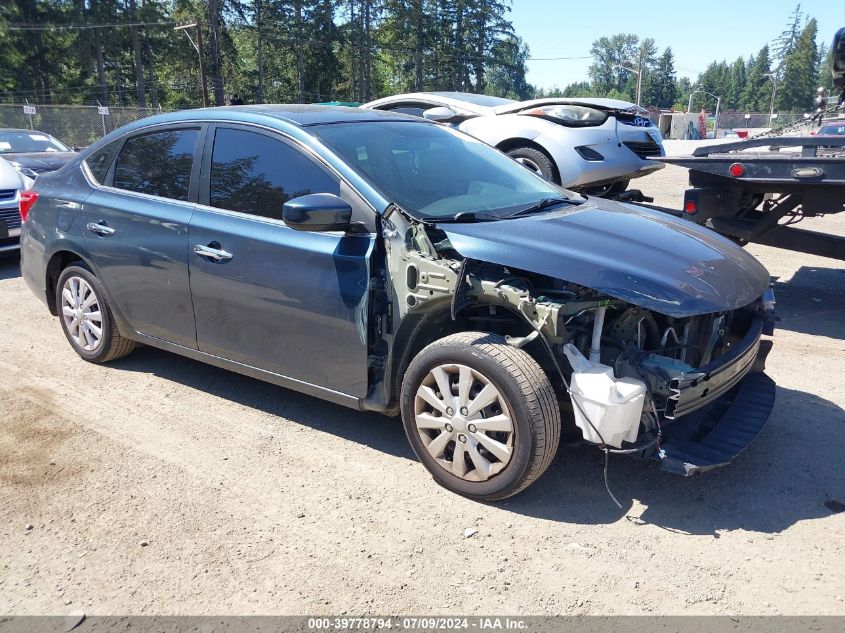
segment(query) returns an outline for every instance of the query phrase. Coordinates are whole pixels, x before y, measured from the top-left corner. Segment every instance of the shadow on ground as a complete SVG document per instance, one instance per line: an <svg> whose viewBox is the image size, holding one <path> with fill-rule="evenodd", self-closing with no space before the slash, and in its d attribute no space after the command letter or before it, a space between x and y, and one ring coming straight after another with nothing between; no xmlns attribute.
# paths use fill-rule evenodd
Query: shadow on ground
<svg viewBox="0 0 845 633"><path fill-rule="evenodd" d="M656 464L618 456L611 457L609 473L611 489L624 506L620 511L607 496L602 479L602 457L598 450L589 446L562 446L553 465L539 481L516 498L495 504L502 510L559 522L585 524L612 523L629 514L634 498L647 508L638 518L666 529L685 533L718 535L719 531L740 529L766 533L778 533L799 521L828 516L833 512L824 503L845 502L845 473L840 466L845 447L845 410L814 395L780 388L771 421L747 452L729 467L688 479L662 472ZM122 370L151 373L201 391L406 459L415 460L398 418L388 418L378 414L358 412L152 348L143 348L112 365ZM413 476L428 477L421 464Z"/></svg>
<svg viewBox="0 0 845 633"><path fill-rule="evenodd" d="M152 374L245 406L289 420L372 448L389 454L411 459L416 459L407 441L399 418L390 418L377 413L357 411L316 398L171 353L148 347L142 347L123 359L114 362L109 365L118 369Z"/></svg>
<svg viewBox="0 0 845 633"><path fill-rule="evenodd" d="M527 494L506 502L505 507L514 512L560 521L580 523L604 523L614 521L630 512L632 499L636 499L647 509L634 512L644 521L672 531L695 534L711 534L718 539L719 532L738 529L767 533L778 533L799 521L830 516L837 504L845 501L845 474L840 466L845 444L845 412L835 404L811 394L778 387L776 404L768 424L748 450L727 467L689 478L663 473L657 464L611 456L609 475L611 488L625 508L619 511L604 491L600 455L590 447L563 447L549 471Z"/></svg>
<svg viewBox="0 0 845 633"><path fill-rule="evenodd" d="M658 465L618 456L611 457L609 475L611 488L624 507L620 511L606 494L602 477L602 456L595 447L562 446L554 463L541 479L521 495L495 505L502 510L564 523L593 524L611 523L636 513L642 521L682 533L719 535L721 531L740 529L771 534L779 532L799 521L825 517L845 507L845 471L840 465L845 449L845 410L812 394L779 388L771 421L754 444L736 462L723 469L688 479L661 472ZM117 369L154 374L186 386L409 460L415 459L398 419L354 411L176 355L149 348L140 348L134 354L111 365ZM788 281L774 280L782 329L845 340L845 270L803 267ZM20 277L19 258L0 258L0 281ZM632 511L633 498L646 509ZM421 465L414 476L428 477Z"/></svg>
<svg viewBox="0 0 845 633"><path fill-rule="evenodd" d="M8 255L0 255L0 281L15 278L21 276L20 263L20 258L16 255L12 256Z"/></svg>
<svg viewBox="0 0 845 633"><path fill-rule="evenodd" d="M781 319L778 327L786 330L841 339L845 339L845 268L825 268L803 266L786 282L774 277L774 288L777 301L777 312Z"/></svg>

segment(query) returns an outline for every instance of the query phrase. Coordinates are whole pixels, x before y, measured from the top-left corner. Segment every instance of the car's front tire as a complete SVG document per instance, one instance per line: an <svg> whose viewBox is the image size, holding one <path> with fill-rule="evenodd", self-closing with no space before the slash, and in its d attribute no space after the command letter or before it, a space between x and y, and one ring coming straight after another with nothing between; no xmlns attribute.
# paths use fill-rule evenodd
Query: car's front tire
<svg viewBox="0 0 845 633"><path fill-rule="evenodd" d="M401 402L403 425L412 448L437 482L452 491L477 500L498 500L517 494L539 477L549 467L558 447L561 425L557 398L549 379L536 361L526 352L508 345L502 336L480 332L462 332L436 341L422 350L411 362L403 380Z"/></svg>
<svg viewBox="0 0 845 633"><path fill-rule="evenodd" d="M529 147L517 147L506 152L510 157L528 169L536 173L551 182L560 184L560 179L557 175L557 171L551 158L543 152L535 148Z"/></svg>
<svg viewBox="0 0 845 633"><path fill-rule="evenodd" d="M66 337L74 350L84 360L95 363L104 363L128 355L135 347L135 342L122 336L118 330L101 284L96 277L81 261L65 268L60 275L56 287L56 295L57 309L61 325Z"/></svg>

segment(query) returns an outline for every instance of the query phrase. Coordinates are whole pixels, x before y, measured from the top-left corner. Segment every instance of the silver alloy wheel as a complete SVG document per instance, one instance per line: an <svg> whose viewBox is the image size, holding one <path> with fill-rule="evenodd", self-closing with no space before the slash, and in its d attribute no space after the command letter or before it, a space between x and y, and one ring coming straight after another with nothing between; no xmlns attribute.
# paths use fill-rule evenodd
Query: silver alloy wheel
<svg viewBox="0 0 845 633"><path fill-rule="evenodd" d="M102 343L102 317L97 297L89 283L80 276L71 276L64 283L61 294L61 311L67 331L74 342L80 349L87 351L95 351Z"/></svg>
<svg viewBox="0 0 845 633"><path fill-rule="evenodd" d="M423 444L432 456L445 470L462 479L470 481L485 481L502 471L510 461L513 453L514 429L512 418L504 397L488 378L476 370L461 364L445 364L434 367L423 380L415 396L414 407L416 427Z"/></svg>
<svg viewBox="0 0 845 633"><path fill-rule="evenodd" d="M542 174L542 170L538 164L533 160L529 158L525 157L516 157L514 160L525 167L538 174Z"/></svg>

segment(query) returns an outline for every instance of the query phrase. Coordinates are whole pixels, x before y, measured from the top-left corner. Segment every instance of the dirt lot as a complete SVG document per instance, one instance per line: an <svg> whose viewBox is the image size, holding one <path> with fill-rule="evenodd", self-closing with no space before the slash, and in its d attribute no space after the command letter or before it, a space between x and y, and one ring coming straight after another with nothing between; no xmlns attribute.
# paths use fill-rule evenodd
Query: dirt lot
<svg viewBox="0 0 845 633"><path fill-rule="evenodd" d="M414 460L397 420L356 412L146 347L109 366L87 365L69 349L57 322L23 284L16 260L0 261L0 614L62 614L79 609L91 614L509 613L514 614L845 614L845 514L833 511L845 498L845 266L840 262L755 246L749 249L772 271L783 319L768 366L780 388L771 422L751 449L729 468L689 480L665 474L654 464L617 458L610 464L611 483L625 510L617 510L604 491L596 449L563 447L545 477L521 496L496 506L474 503L440 489ZM638 183L661 204L677 207L687 179L684 170L668 168ZM819 227L845 235L845 216L818 223ZM477 527L478 535L464 538L467 527Z"/></svg>

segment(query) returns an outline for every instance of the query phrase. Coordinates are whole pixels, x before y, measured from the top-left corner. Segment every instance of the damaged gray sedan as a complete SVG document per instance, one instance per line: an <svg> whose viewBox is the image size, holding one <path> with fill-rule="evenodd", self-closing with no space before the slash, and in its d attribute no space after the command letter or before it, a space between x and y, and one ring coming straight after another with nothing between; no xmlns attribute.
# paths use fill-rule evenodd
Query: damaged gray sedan
<svg viewBox="0 0 845 633"><path fill-rule="evenodd" d="M710 230L638 207L578 196L541 179L499 152L459 132L412 117L368 110L314 106L251 106L172 113L140 121L110 134L60 171L42 177L21 205L23 277L59 320L71 347L85 360L104 363L130 353L137 343L152 345L361 410L400 414L412 449L440 484L467 497L495 501L520 492L547 470L562 439L592 443L606 451L659 460L667 471L686 475L727 464L751 442L765 424L774 402L775 384L763 373L772 331L774 301L767 272L752 256Z"/></svg>

